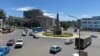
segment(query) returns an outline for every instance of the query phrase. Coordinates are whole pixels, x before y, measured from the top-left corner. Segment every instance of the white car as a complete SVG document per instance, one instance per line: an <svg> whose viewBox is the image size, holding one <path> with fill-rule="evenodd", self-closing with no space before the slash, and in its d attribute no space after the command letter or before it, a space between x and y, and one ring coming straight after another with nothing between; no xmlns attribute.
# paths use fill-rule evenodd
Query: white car
<svg viewBox="0 0 100 56"><path fill-rule="evenodd" d="M26 32L22 32L22 36L26 36L27 33Z"/></svg>
<svg viewBox="0 0 100 56"><path fill-rule="evenodd" d="M15 48L22 48L22 47L24 43L23 44L23 40L24 39L20 38L16 41Z"/></svg>
<svg viewBox="0 0 100 56"><path fill-rule="evenodd" d="M71 55L73 56L79 56L79 53L75 53L73 54Z"/></svg>

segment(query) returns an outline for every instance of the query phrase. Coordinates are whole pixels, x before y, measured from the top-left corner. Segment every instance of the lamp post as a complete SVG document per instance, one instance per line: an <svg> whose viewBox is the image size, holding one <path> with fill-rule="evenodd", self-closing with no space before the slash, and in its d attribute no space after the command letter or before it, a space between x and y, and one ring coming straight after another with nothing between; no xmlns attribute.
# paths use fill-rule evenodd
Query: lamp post
<svg viewBox="0 0 100 56"><path fill-rule="evenodd" d="M78 22L77 22L79 30L79 56L80 56L80 28L81 24L80 26L81 22L79 18L78 20L78 18L74 16L68 15L70 17L77 19Z"/></svg>

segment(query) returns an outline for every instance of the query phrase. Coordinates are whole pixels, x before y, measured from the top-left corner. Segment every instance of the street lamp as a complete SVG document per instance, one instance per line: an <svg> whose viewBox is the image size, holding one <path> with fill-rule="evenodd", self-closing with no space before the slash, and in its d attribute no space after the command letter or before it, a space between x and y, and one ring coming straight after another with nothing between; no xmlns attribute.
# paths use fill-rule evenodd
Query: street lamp
<svg viewBox="0 0 100 56"><path fill-rule="evenodd" d="M78 23L76 24L78 24L79 32L79 56L80 56L80 28L81 24L80 26L81 22L79 18L78 20L78 18L74 16L68 15L70 17L77 19Z"/></svg>

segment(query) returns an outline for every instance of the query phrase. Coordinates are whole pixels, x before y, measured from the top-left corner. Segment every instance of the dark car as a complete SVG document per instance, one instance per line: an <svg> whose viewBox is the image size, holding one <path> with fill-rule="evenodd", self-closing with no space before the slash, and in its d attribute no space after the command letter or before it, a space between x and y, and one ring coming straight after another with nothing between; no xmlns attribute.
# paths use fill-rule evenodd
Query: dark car
<svg viewBox="0 0 100 56"><path fill-rule="evenodd" d="M77 32L77 28L76 29L75 27L74 32Z"/></svg>
<svg viewBox="0 0 100 56"><path fill-rule="evenodd" d="M29 36L33 36L35 34L33 32L29 32Z"/></svg>
<svg viewBox="0 0 100 56"><path fill-rule="evenodd" d="M10 39L7 43L7 46L11 46L14 45L15 41L14 39Z"/></svg>
<svg viewBox="0 0 100 56"><path fill-rule="evenodd" d="M33 35L33 39L34 38L38 39L40 37L36 35Z"/></svg>
<svg viewBox="0 0 100 56"><path fill-rule="evenodd" d="M4 46L0 47L0 56L4 56L8 54L10 50L11 49L7 46Z"/></svg>
<svg viewBox="0 0 100 56"><path fill-rule="evenodd" d="M65 44L67 44L68 45L73 43L74 42L70 39L66 39L68 40L65 40Z"/></svg>
<svg viewBox="0 0 100 56"><path fill-rule="evenodd" d="M55 45L53 46L51 46L50 50L49 48L50 53L56 53L62 50L61 49L59 46Z"/></svg>
<svg viewBox="0 0 100 56"><path fill-rule="evenodd" d="M96 38L98 37L96 35L92 35L89 37Z"/></svg>

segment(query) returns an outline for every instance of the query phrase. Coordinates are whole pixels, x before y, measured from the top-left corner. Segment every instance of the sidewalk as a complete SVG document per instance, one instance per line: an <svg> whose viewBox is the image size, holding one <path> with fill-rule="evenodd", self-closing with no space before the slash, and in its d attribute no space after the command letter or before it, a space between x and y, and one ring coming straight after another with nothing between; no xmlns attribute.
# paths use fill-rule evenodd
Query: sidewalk
<svg viewBox="0 0 100 56"><path fill-rule="evenodd" d="M50 36L52 37L46 36L43 35L44 32L40 32L36 34L37 36L47 38L52 38L63 39L74 38L76 38L80 35L75 34L74 33L72 37L54 37Z"/></svg>

